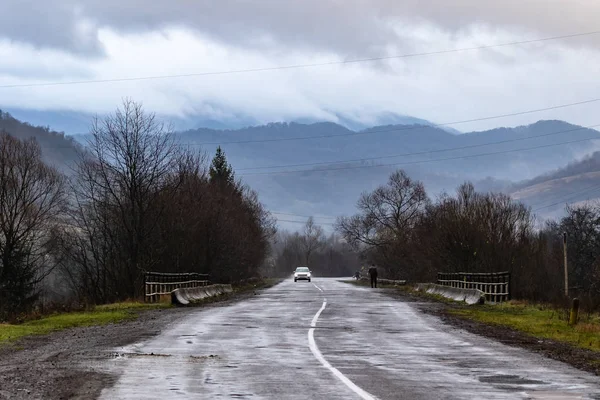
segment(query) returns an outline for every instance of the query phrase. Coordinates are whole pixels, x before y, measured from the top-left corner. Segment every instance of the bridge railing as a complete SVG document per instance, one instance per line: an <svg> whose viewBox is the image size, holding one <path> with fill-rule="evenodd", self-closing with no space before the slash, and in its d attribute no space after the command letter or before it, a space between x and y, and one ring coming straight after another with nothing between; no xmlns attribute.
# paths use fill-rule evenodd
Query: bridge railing
<svg viewBox="0 0 600 400"><path fill-rule="evenodd" d="M151 303L160 301L161 296L170 295L173 290L181 288L192 288L204 286L208 286L210 282L208 274L190 273L170 273L146 272L144 277L145 287L145 302Z"/></svg>
<svg viewBox="0 0 600 400"><path fill-rule="evenodd" d="M486 273L466 273L462 272L456 273L451 273L439 272L437 278L437 283L444 286L466 289L478 289L484 293L488 302L497 303L507 301L511 299L510 288L510 284L511 276L510 272Z"/></svg>

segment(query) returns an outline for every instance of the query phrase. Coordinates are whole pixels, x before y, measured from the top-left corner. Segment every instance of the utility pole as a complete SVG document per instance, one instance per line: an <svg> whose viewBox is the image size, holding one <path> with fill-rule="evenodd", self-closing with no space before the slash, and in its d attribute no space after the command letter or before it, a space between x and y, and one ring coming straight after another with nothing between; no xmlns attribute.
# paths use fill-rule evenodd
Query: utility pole
<svg viewBox="0 0 600 400"><path fill-rule="evenodd" d="M568 299L569 294L568 285L568 273L567 252L567 234L565 231L563 234L564 260L564 269L565 295Z"/></svg>

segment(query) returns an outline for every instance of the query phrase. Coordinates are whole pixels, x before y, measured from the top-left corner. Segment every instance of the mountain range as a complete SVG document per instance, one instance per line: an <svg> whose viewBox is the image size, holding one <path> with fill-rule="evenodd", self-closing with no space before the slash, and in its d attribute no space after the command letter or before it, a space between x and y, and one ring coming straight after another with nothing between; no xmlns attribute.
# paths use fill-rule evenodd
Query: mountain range
<svg viewBox="0 0 600 400"><path fill-rule="evenodd" d="M423 181L432 198L444 192L453 192L457 186L465 181L473 181L479 190L503 191L532 206L543 218L560 215L566 202L590 200L600 195L600 151L600 134L596 131L562 121L550 120L512 128L499 128L486 131L463 133L447 130L425 122L383 125L358 130L330 122L300 123L277 123L234 129L203 128L179 131L178 136L182 145L201 149L211 155L219 144L223 148L237 175L258 192L263 202L283 220L306 220L302 216L315 215L317 222L332 223L335 216L352 213L359 194L384 183L391 172L398 168L406 170L412 177ZM86 139L85 135L67 135L53 131L48 127L36 127L40 120L25 124L3 113L0 127L19 137L36 136L41 143L46 159L68 170L67 165L77 158L76 152ZM284 227L297 228L297 224L281 222Z"/></svg>
<svg viewBox="0 0 600 400"><path fill-rule="evenodd" d="M10 107L7 111L18 120L25 121L34 126L50 126L53 130L71 135L84 134L89 130L90 122L96 114L67 110L36 110ZM177 130L182 131L192 129L205 128L218 130L237 129L252 126L258 126L262 124L255 118L234 112L212 103L209 107L217 111L218 116L206 115L195 113L178 116L157 115L160 119L168 121ZM378 125L413 124L433 126L432 122L422 119L389 112L383 112L374 117ZM367 129L372 125L364 122L355 117L333 112L331 112L335 122L350 129L357 130ZM321 121L310 118L299 118L292 121L302 124L312 124ZM443 129L451 133L460 134L458 130L451 127L443 127Z"/></svg>

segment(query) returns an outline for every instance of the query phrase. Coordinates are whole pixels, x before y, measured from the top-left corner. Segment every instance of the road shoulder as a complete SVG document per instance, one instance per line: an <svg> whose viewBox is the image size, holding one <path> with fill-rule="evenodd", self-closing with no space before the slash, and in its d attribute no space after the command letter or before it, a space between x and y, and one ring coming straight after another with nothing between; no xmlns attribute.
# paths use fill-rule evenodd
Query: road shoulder
<svg viewBox="0 0 600 400"><path fill-rule="evenodd" d="M508 327L483 323L456 314L452 311L469 306L445 300L441 300L412 293L405 289L391 288L382 288L377 290L400 301L413 303L411 305L423 313L435 316L441 319L444 323L484 337L490 338L509 346L519 347L555 360L563 362L581 370L600 376L600 352L580 348L570 344L553 340L537 338Z"/></svg>
<svg viewBox="0 0 600 400"><path fill-rule="evenodd" d="M74 328L39 336L30 336L0 347L0 399L90 399L97 398L102 390L115 382L114 376L100 372L93 366L104 361L111 356L111 349L146 340L159 334L164 328L193 313L201 312L207 308L224 307L260 294L260 290L270 285L245 286L242 291L216 299L212 299L196 307L174 308L141 311L136 319L108 325Z"/></svg>

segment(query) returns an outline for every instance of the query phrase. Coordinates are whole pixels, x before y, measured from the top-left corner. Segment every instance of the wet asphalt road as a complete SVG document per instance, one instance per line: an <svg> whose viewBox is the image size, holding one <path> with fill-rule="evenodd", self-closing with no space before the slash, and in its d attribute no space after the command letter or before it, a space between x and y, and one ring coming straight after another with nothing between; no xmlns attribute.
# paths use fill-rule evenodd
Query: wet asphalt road
<svg viewBox="0 0 600 400"><path fill-rule="evenodd" d="M103 366L120 377L114 387L103 390L103 399L231 399L556 399L600 399L600 379L558 362L449 327L434 317L422 315L409 304L387 297L381 291L346 284L333 279L314 279L313 283L286 281L249 300L226 307L198 311L149 341L124 348L114 349L121 355Z"/></svg>

